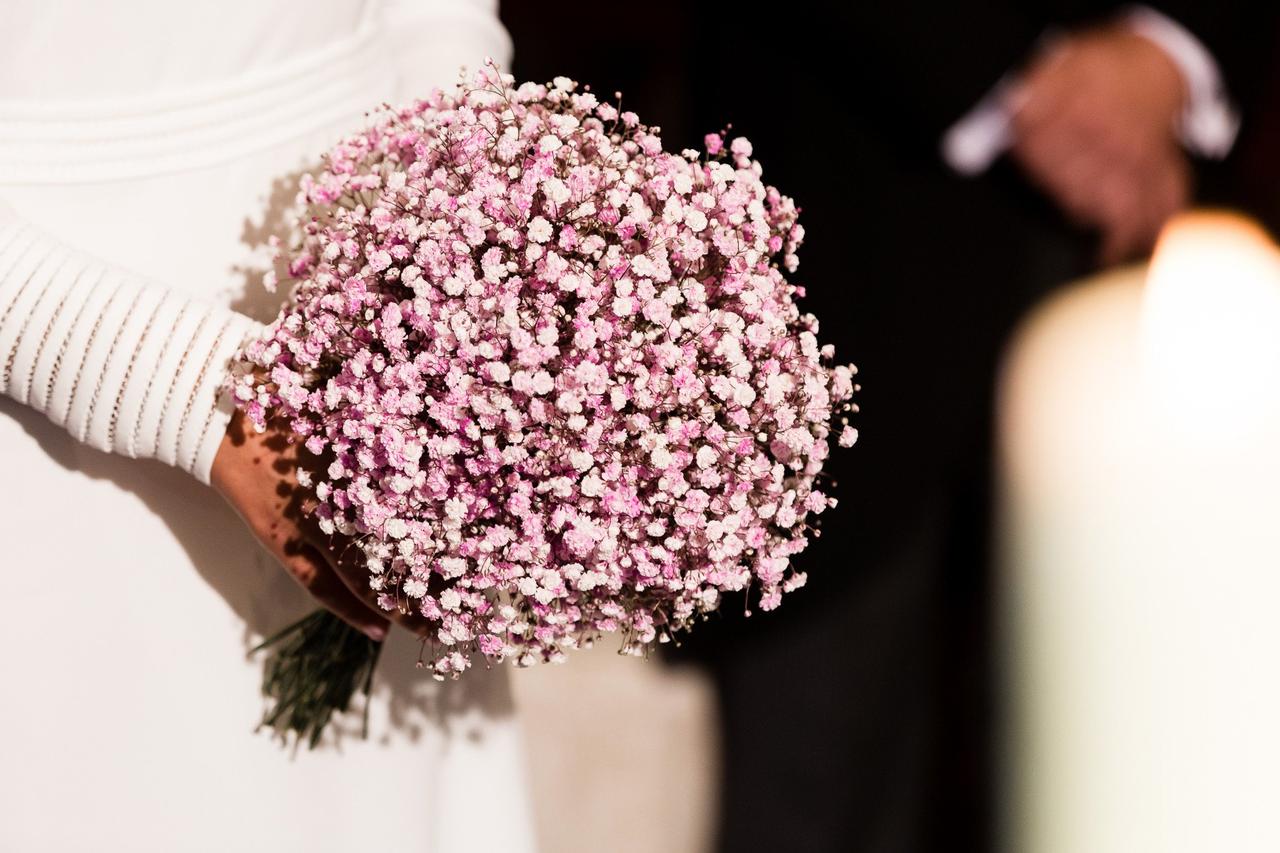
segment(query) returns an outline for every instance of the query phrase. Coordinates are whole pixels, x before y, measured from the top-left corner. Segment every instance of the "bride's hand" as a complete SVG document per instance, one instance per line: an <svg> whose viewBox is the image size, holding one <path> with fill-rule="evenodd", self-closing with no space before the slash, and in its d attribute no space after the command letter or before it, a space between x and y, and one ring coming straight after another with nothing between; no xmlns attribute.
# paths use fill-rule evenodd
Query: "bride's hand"
<svg viewBox="0 0 1280 853"><path fill-rule="evenodd" d="M301 508L307 493L297 485L296 474L300 449L286 430L269 427L265 433L257 433L238 410L233 416L210 471L212 485L234 507L258 539L289 572L324 607L377 641L385 637L390 616L415 633L422 634L424 624L422 618L381 611L375 601L375 593L367 587L367 573L352 560L342 558Z"/></svg>

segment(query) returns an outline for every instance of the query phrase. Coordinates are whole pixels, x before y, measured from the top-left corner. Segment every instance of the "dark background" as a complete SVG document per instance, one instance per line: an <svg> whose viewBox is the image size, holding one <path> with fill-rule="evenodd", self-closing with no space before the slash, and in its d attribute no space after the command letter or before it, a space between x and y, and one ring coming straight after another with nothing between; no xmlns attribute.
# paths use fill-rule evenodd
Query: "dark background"
<svg viewBox="0 0 1280 853"><path fill-rule="evenodd" d="M941 131L1022 59L1042 24L1025 10L1002 16L996 4L826 4L793 0L778 7L655 1L636 5L569 0L557 3L505 2L501 15L516 44L513 72L519 80L569 76L606 98L621 90L622 105L661 130L667 150L701 146L702 135L728 126L752 140L766 180L797 200L807 234L796 280L807 287L806 307L823 320L822 339L861 368L859 445L832 458L841 506L823 519L827 534L799 559L811 578L778 612L746 621L735 609L688 639L674 656L707 664L716 680L724 715L722 849L729 850L987 850L992 846L994 740L1001 707L992 651L988 557L993 380L1003 345L1022 315L1056 286L1094 271L1095 236L1072 226L1004 160L978 180L951 175L936 154ZM1242 208L1277 232L1280 222L1280 29L1216 5L1188 4L1188 15L1203 20L1246 119L1227 161L1197 164L1197 203Z"/></svg>

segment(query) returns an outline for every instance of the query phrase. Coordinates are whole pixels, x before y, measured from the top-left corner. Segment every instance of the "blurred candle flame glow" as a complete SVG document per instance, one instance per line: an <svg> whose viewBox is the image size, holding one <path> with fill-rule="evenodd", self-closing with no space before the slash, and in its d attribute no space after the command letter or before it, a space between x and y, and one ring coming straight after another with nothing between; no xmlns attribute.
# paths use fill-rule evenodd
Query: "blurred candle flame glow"
<svg viewBox="0 0 1280 853"><path fill-rule="evenodd" d="M1237 214L1198 211L1175 219L1162 234L1152 260L1144 294L1139 343L1143 390L1161 427L1188 441L1240 439L1272 425L1280 397L1280 250L1259 226Z"/></svg>
<svg viewBox="0 0 1280 853"><path fill-rule="evenodd" d="M1010 702L1002 848L1010 853L1260 853L1280 850L1280 682L1274 664L1280 640L1280 250L1261 229L1239 215L1196 212L1176 220L1165 230L1150 266L1112 270L1062 289L1026 319L1008 353L1001 378L999 539L1005 668Z"/></svg>

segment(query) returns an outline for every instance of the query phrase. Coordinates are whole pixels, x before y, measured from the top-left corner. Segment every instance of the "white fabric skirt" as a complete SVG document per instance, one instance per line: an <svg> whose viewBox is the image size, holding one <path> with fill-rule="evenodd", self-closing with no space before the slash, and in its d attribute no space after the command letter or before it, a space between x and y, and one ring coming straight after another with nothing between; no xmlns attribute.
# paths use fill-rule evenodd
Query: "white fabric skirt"
<svg viewBox="0 0 1280 853"><path fill-rule="evenodd" d="M315 606L256 543L219 496L187 474L154 462L112 457L81 445L33 411L0 399L0 522L6 590L0 624L0 727L7 740L0 759L0 849L18 851L413 851L518 853L534 848L520 738L505 669L477 667L455 682L438 683L416 667L417 645L404 631L393 631L376 675L368 741L359 738L359 714L352 714L315 750L286 751L265 732L253 733L264 709L260 693L262 662L245 654L254 643ZM237 86L207 89L176 101L149 99L54 108L0 103L0 194L18 213L73 245L172 287L270 319L280 299L261 290L265 238L293 196L293 180L338 136L356 127L389 75L367 32L337 46Z"/></svg>

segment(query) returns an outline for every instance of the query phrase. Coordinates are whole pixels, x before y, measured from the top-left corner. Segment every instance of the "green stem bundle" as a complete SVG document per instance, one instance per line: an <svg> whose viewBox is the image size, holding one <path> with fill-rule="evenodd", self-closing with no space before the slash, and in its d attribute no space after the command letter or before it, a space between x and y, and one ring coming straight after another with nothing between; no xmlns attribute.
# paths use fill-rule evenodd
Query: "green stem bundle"
<svg viewBox="0 0 1280 853"><path fill-rule="evenodd" d="M369 697L373 674L383 643L375 641L326 610L318 610L291 624L254 647L250 654L269 649L264 669L263 694L272 702L258 727L269 726L288 744L290 733L307 740L311 749L315 748L335 711L346 711L353 696L359 691L365 694L362 735L368 737Z"/></svg>

